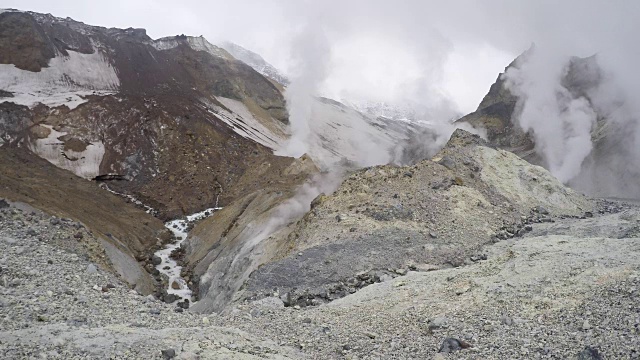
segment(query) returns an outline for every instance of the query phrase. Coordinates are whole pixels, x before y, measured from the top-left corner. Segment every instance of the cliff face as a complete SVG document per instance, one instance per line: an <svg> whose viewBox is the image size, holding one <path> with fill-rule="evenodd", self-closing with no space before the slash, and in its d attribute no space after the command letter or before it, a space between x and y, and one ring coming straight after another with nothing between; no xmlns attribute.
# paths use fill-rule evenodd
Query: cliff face
<svg viewBox="0 0 640 360"><path fill-rule="evenodd" d="M489 91L485 96L475 111L456 121L459 123L468 123L476 128L481 128L486 130L489 143L514 152L526 159L536 163L540 163L534 152L534 143L530 135L523 132L521 128L511 120L516 112L518 98L507 88L503 73L498 75L495 83L491 85ZM505 72L510 68L516 66L527 53L524 53L505 68Z"/></svg>
<svg viewBox="0 0 640 360"><path fill-rule="evenodd" d="M504 74L512 68L519 69L536 48L532 48L521 55L505 68L505 72L499 74L496 80L475 111L457 120L458 123L468 123L476 127L485 129L490 143L513 152L535 163L541 163L542 159L535 153L535 144L532 134L523 132L516 119L526 99L521 98L510 89ZM594 90L599 86L602 80L602 75L596 56L585 58L572 57L567 63L560 80L562 86L567 89L574 98L584 97L589 98Z"/></svg>

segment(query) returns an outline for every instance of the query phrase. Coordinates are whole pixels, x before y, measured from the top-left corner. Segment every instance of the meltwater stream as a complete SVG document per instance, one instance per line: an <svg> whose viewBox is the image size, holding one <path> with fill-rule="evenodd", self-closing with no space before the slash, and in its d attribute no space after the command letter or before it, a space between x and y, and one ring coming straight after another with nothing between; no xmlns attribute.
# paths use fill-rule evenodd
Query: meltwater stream
<svg viewBox="0 0 640 360"><path fill-rule="evenodd" d="M161 258L161 263L155 267L159 272L167 276L169 280L167 294L173 294L179 298L179 301L186 299L192 304L192 293L184 279L180 276L182 267L177 264L175 260L171 259L170 255L175 250L185 241L188 235L188 228L191 223L205 218L212 215L215 211L222 209L218 207L213 207L188 216L184 219L173 220L165 223L165 227L169 229L175 236L177 241L156 252L155 255Z"/></svg>
<svg viewBox="0 0 640 360"><path fill-rule="evenodd" d="M165 223L164 226L174 234L177 241L154 253L154 255L160 258L162 262L155 267L160 273L168 276L168 286L167 293L174 295L179 299L175 301L189 300L189 304L192 304L192 293L188 286L186 281L180 276L182 268L170 256L173 251L180 247L183 242L187 239L189 226L193 223L210 216L216 211L223 208L218 207L219 195L218 193L215 206L194 214L186 216L186 218L173 220ZM101 183L100 187L114 194L125 198L129 201L145 209L147 213L156 216L158 211L140 201L131 195L117 192L109 188L107 184Z"/></svg>

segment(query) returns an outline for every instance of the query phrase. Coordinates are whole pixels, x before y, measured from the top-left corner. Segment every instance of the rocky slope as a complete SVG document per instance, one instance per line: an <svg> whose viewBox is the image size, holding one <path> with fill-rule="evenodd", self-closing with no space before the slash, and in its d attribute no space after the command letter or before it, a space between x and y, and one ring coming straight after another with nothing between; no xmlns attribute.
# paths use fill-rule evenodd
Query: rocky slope
<svg viewBox="0 0 640 360"><path fill-rule="evenodd" d="M30 209L38 209L60 218L73 220L76 231L69 237L70 241L89 246L93 261L118 274L136 290L144 294L150 294L156 290L155 281L137 260L146 259L153 250L171 239L170 234L158 219L128 203L120 197L99 188L97 184L82 179L65 170L56 167L44 160L23 149L1 149L0 154L0 197L23 204ZM51 222L60 223L60 219Z"/></svg>
<svg viewBox="0 0 640 360"><path fill-rule="evenodd" d="M180 35L154 40L148 37L143 29L120 29L91 26L71 19L30 12L4 9L0 15L0 98L0 146L26 148L57 166L88 179L97 178L109 181L108 186L120 193L130 194L154 208L162 219L173 218L210 207L217 202L223 205L276 182L295 188L305 180L298 177L283 177L283 171L293 163L294 159L273 155L288 138L288 118L282 88L221 48L211 44L205 38ZM336 102L320 99L314 102L310 124L314 126L309 155L322 168L344 160L356 163L383 163L397 140L407 137L408 127L391 125L363 115ZM358 155L372 151L372 159L360 159ZM373 141L354 141L353 136Z"/></svg>
<svg viewBox="0 0 640 360"><path fill-rule="evenodd" d="M491 149L477 136L458 130L437 157L409 167L381 166L358 171L348 176L332 195L321 195L311 202L311 210L300 219L285 216L294 212L295 204L280 202L281 208L264 206L271 203L263 198L249 197L244 204L224 210L197 225L186 245L186 261L200 279L200 300L193 310L200 311L223 311L233 299L258 298L271 294L276 288L288 305L310 306L334 300L382 278L418 268L426 269L462 265L471 257L482 258L481 247L498 240L523 235L533 221L551 221L551 216L579 216L592 211L593 202L565 187L541 167L534 166L506 151ZM234 294L248 275L247 281L239 293Z"/></svg>
<svg viewBox="0 0 640 360"><path fill-rule="evenodd" d="M235 58L249 65L264 76L274 81L281 86L287 86L289 83L289 79L276 68L263 59L260 55L232 42L224 42L219 45L228 52Z"/></svg>
<svg viewBox="0 0 640 360"><path fill-rule="evenodd" d="M3 249L0 259L0 351L5 359L45 358L56 359L107 359L111 358L130 359L170 359L178 354L180 359L259 359L296 359L302 356L294 349L280 346L268 340L231 328L214 326L207 317L194 314L139 294L101 266L93 255L74 234L80 229L75 222L59 219L38 211L24 211L11 207L4 207L0 212L0 245Z"/></svg>
<svg viewBox="0 0 640 360"><path fill-rule="evenodd" d="M286 344L294 344L316 359L416 359L608 359L612 358L631 359L638 357L640 323L635 304L639 299L640 269L637 257L638 247L637 221L640 214L637 207L625 207L622 212L585 219L554 219L555 223L534 223L531 231L522 237L503 241L484 247L482 258L469 265L426 272L419 270L386 279L325 305L304 308L284 307L277 296L239 306L235 315L217 319L220 324L237 326L275 339ZM622 210L620 205L607 205L607 209Z"/></svg>
<svg viewBox="0 0 640 360"><path fill-rule="evenodd" d="M290 247L282 258L253 272L246 288L248 296L270 293L276 287L291 304L312 305L332 300L370 283L390 270L402 273L408 269L462 265L471 257L482 258L481 247L497 240L523 235L531 221L547 221L549 215L578 216L590 211L593 205L587 199L565 187L542 168L530 165L513 154L487 147L479 137L457 130L445 148L432 159L423 161L411 167L376 167L359 171L348 177L332 195L318 197L312 204L312 210L285 235Z"/></svg>
<svg viewBox="0 0 640 360"><path fill-rule="evenodd" d="M466 122L476 127L480 127L487 130L487 138L490 143L516 153L524 158L528 158L532 153L534 145L530 135L524 134L518 126L512 122L518 99L505 85L504 73L501 73L496 80L475 111L459 119L458 122ZM518 58L505 68L505 71L511 67L517 65Z"/></svg>
<svg viewBox="0 0 640 360"><path fill-rule="evenodd" d="M226 315L201 315L139 295L96 261L91 249L73 236L79 229L76 223L33 210L24 211L3 203L0 213L0 243L4 250L0 256L0 350L6 359L38 357L73 359L89 358L158 359L249 359L258 358L281 359L377 359L384 358L407 359L499 359L562 358L577 359L638 358L640 322L635 308L640 296L639 229L640 211L636 205L601 202L594 205L594 211L582 217L537 216L554 222L536 221L519 237L487 244L457 267L417 266L413 268L389 269L372 284L336 300L319 306L285 306L278 289L265 298L233 305ZM508 209L499 204L494 209Z"/></svg>

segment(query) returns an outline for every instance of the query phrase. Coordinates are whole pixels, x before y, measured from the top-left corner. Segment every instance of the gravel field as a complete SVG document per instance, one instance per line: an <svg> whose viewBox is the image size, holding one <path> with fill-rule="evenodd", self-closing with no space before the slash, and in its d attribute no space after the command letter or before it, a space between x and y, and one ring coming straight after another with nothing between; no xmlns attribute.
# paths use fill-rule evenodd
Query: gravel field
<svg viewBox="0 0 640 360"><path fill-rule="evenodd" d="M640 211L634 207L621 207L622 212L601 214L589 219L559 219L554 223L539 223L526 237L498 242L485 248L487 259L463 266L427 272L412 271L363 288L355 293L321 306L301 308L285 306L277 296L235 306L226 316L195 314L138 294L92 259L92 253L84 243L91 243L88 232L80 239L73 236L83 227L71 221L11 208L0 209L0 245L4 249L0 258L0 353L7 359L51 358L56 359L249 359L253 358L384 359L638 359L640 346L640 238L625 236L635 234L640 217Z"/></svg>
<svg viewBox="0 0 640 360"><path fill-rule="evenodd" d="M13 207L0 210L0 335L0 353L3 359L145 359L166 358L203 359L301 358L296 350L279 347L273 343L234 329L212 326L212 315L207 316L194 314L159 301L150 296L141 296L91 258L100 259L89 244L95 243L80 224L34 212L26 213ZM76 237L79 231L83 234L82 238Z"/></svg>
<svg viewBox="0 0 640 360"><path fill-rule="evenodd" d="M626 209L623 214L609 214L593 219L565 219L552 224L535 224L533 232L545 232L544 236L533 235L501 242L485 248L488 259L465 266L429 272L415 272L366 287L356 293L322 306L298 309L282 306L275 297L245 305L229 318L219 318L220 325L233 326L273 338L282 344L299 346L313 358L322 359L584 359L634 359L640 356L640 239L625 237L608 238L600 233L612 227L632 231L640 219L640 212L636 209ZM592 231L579 237L568 235L549 235L557 229L582 229L584 222L590 222ZM450 337L458 350L450 353L441 345Z"/></svg>

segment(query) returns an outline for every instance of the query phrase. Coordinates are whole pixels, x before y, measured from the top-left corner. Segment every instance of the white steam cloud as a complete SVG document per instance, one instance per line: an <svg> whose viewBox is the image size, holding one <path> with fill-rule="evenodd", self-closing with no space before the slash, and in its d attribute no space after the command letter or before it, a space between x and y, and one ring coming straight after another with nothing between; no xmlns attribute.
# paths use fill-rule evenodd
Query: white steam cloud
<svg viewBox="0 0 640 360"><path fill-rule="evenodd" d="M633 46L612 48L606 44L595 43L591 45L604 50L596 55L583 58L571 57L566 53L577 49L555 50L551 41L546 47L541 45L527 52L504 75L506 85L519 99L512 121L533 136L537 152L545 165L558 179L590 195L607 197L640 198L640 185L636 180L640 174L640 87L638 83L640 79L632 63L640 60L640 53L636 53Z"/></svg>
<svg viewBox="0 0 640 360"><path fill-rule="evenodd" d="M511 68L502 76L506 79L505 86L519 98L516 108L518 112L515 119L523 130L532 134L535 140L536 151L543 157L546 167L560 180L566 183L579 174L583 162L592 151L591 132L597 116L587 98L581 96L576 98L562 83L562 79L566 78L569 68L569 58L560 54L542 54L537 48L533 48L519 59L519 64Z"/></svg>
<svg viewBox="0 0 640 360"><path fill-rule="evenodd" d="M342 170L329 173L321 173L314 176L307 182L298 188L294 196L284 202L274 209L273 214L264 226L257 231L257 235L254 236L253 241L257 243L265 239L292 222L297 220L310 210L310 204L317 196L323 193L329 194L336 190L342 181Z"/></svg>
<svg viewBox="0 0 640 360"><path fill-rule="evenodd" d="M285 97L289 114L289 119L291 127L291 136L285 145L275 154L286 156L298 157L309 151L309 138L311 130L309 123L312 113L314 98L318 93L321 85L327 75L330 53L330 48L325 35L321 28L308 23L295 39L292 46L292 56L294 63L294 72L291 77L291 82L285 92Z"/></svg>

